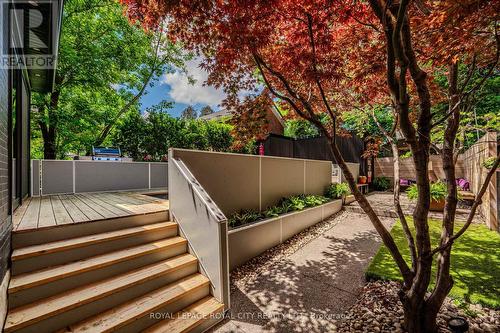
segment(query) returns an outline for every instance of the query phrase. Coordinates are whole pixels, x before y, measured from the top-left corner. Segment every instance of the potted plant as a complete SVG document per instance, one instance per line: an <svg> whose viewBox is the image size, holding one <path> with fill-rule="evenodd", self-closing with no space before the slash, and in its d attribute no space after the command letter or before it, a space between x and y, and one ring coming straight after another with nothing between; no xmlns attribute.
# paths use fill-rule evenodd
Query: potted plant
<svg viewBox="0 0 500 333"><path fill-rule="evenodd" d="M443 211L445 204L445 200L447 193L447 188L446 184L440 181L438 181L430 184L430 197L431 197L429 210L434 211ZM408 198L413 201L417 199L418 195L418 189L416 184L412 184L407 191Z"/></svg>
<svg viewBox="0 0 500 333"><path fill-rule="evenodd" d="M367 182L367 177L365 176L359 176L358 181L359 184L366 184Z"/></svg>

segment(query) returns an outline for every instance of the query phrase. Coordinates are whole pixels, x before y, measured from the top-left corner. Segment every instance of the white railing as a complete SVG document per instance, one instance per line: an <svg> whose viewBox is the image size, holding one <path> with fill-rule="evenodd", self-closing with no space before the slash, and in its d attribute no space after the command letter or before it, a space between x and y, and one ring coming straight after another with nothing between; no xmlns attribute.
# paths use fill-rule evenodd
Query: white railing
<svg viewBox="0 0 500 333"><path fill-rule="evenodd" d="M222 212L183 162L179 159L174 158L171 151L169 155L169 169L168 173L169 193L169 211L171 215L171 219L177 222L182 236L188 240L189 249L199 260L202 272L210 279L213 296L224 305L226 310L230 307L229 283L229 263L228 250L227 219Z"/></svg>

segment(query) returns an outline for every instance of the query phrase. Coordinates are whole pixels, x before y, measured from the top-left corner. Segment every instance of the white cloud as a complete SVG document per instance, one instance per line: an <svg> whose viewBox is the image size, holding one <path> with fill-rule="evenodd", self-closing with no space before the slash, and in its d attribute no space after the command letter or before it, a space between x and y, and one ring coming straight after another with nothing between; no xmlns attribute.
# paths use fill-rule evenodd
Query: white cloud
<svg viewBox="0 0 500 333"><path fill-rule="evenodd" d="M184 73L177 71L174 73L167 73L162 77L161 82L170 86L169 96L176 102L190 105L197 104L207 104L213 107L215 107L220 104L225 97L224 92L213 87L204 84L209 74L199 66L201 62L200 59L195 59L186 63L187 72L189 76L196 80L195 84L190 84L188 80L188 76Z"/></svg>

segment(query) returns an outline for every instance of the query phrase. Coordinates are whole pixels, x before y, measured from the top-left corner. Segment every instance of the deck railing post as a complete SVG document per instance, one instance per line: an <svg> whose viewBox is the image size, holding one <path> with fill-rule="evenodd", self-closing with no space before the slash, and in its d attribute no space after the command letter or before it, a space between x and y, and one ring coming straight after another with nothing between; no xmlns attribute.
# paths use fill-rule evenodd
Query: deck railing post
<svg viewBox="0 0 500 333"><path fill-rule="evenodd" d="M151 189L151 164L149 161L148 166L148 189Z"/></svg>
<svg viewBox="0 0 500 333"><path fill-rule="evenodd" d="M43 194L43 159L41 159L39 165L38 176L39 174L39 196L41 197Z"/></svg>

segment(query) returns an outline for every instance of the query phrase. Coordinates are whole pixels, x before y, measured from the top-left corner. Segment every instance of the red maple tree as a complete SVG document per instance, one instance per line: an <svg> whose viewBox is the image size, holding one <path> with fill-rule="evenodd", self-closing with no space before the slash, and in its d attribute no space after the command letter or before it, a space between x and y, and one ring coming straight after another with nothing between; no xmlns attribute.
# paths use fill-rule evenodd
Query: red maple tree
<svg viewBox="0 0 500 333"><path fill-rule="evenodd" d="M127 13L131 19L141 21L146 28L153 28L168 19L170 38L181 41L189 49L204 56L203 66L209 73L208 83L223 88L228 94L228 101L235 100L239 91L252 88L262 82L274 98L287 105L296 115L315 124L330 142L332 152L343 172L357 201L370 219L395 260L403 279L400 295L405 315L405 328L410 332L437 332L436 316L453 283L450 273L450 253L453 243L469 226L486 187L479 192L467 222L461 230L454 234L453 229L457 201L455 179L455 144L460 115L460 106L467 97L468 73L460 73L459 64L466 64L471 68L481 67L487 75L497 70L499 37L497 31L500 2L492 0L446 0L436 1L414 0L385 0L349 1L313 0L303 1L281 0L198 1L182 0L121 0L128 5ZM410 233L406 220L402 220L411 255L411 264L404 260L393 239L357 186L336 145L334 138L335 121L342 110L376 104L391 105L395 113L397 124L412 152L419 194L413 217L416 232L415 237ZM443 147L441 153L448 186L441 241L437 248L432 249L427 221L430 200L428 167L431 129L444 124ZM439 90L431 74L438 68L448 71L448 91ZM433 103L445 99L449 106L445 114L432 114ZM432 264L437 254L436 286L428 294ZM325 126L318 118L318 113L327 113L331 122ZM493 168L500 164L498 157Z"/></svg>

